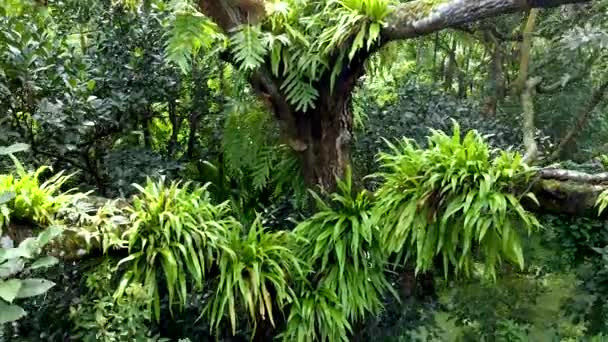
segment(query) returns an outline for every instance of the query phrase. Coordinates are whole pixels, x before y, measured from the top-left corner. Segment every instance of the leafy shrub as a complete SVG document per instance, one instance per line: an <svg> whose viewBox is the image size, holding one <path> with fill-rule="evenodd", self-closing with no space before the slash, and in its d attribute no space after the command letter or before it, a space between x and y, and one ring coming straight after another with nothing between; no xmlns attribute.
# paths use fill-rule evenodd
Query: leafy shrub
<svg viewBox="0 0 608 342"><path fill-rule="evenodd" d="M577 276L581 281L579 285L579 290L587 296L575 296L564 303L564 308L567 313L574 315L576 322L586 322L587 332L593 334L604 333L608 333L608 245L603 248L593 248L598 255L589 262L579 267Z"/></svg>
<svg viewBox="0 0 608 342"><path fill-rule="evenodd" d="M148 303L149 299L146 291L141 284L132 283L125 290L125 295L115 300L111 294L117 278L113 275L113 266L110 259L106 259L91 272L87 274L85 282L88 290L87 294L80 298L80 304L70 307L70 318L74 324L71 337L82 341L101 341L105 342L122 341L157 341L159 338L152 338L148 325L151 321L151 314Z"/></svg>
<svg viewBox="0 0 608 342"><path fill-rule="evenodd" d="M39 168L34 172L27 172L21 163L14 156L10 155L15 165L16 176L9 174L0 175L0 194L5 193L10 193L14 194L10 200L0 205L0 232L3 227L7 227L11 220L15 220L23 222L28 222L44 226L52 223L56 215L62 207L70 203L75 195L70 195L69 192L60 192L60 188L68 181L71 175L64 175L63 171L56 174L41 184L39 178L42 173L49 168L44 166Z"/></svg>
<svg viewBox="0 0 608 342"><path fill-rule="evenodd" d="M551 250L560 250L559 254L552 254L549 258L558 260L551 260L568 267L575 267L586 260L591 257L596 257L597 253L592 248L602 246L608 244L608 229L607 222L597 219L585 217L574 217L563 215L546 215L541 218L542 225L547 229L543 229L543 242L546 243Z"/></svg>
<svg viewBox="0 0 608 342"><path fill-rule="evenodd" d="M221 250L217 263L220 273L214 285L215 290L205 311L210 319L211 325L217 329L225 317L229 319L233 334L236 332L238 310L240 309L247 313L254 326L260 321L270 320L271 325L275 325L276 310L280 310L297 299L290 282L297 277L302 278L306 269L306 262L294 253L295 248L295 237L292 233L284 231L270 233L265 230L259 218L245 231L234 225L228 232L225 243L220 246Z"/></svg>
<svg viewBox="0 0 608 342"><path fill-rule="evenodd" d="M84 239L88 248L97 247L101 249L105 255L109 250L127 248L127 243L122 238L121 233L125 231L130 223L126 210L126 206L120 204L121 200L105 200L101 205L97 207L90 201L77 201L71 206L62 210L62 218L76 226L75 234Z"/></svg>
<svg viewBox="0 0 608 342"><path fill-rule="evenodd" d="M450 295L450 302L449 317L454 320L456 326L462 327L462 334L472 341L494 340L503 341L527 341L525 327L539 315L535 310L537 299L543 294L544 288L538 280L521 276L514 275L506 278L501 278L496 284L486 283L477 283L463 284L452 291Z"/></svg>
<svg viewBox="0 0 608 342"><path fill-rule="evenodd" d="M137 182L140 184L145 182L147 177L151 177L156 178L162 175L172 179L176 176L181 169L181 165L177 162L172 160L168 160L158 153L149 149L138 147L122 147L113 150L104 156L103 162L104 168L103 173L107 184L104 184L109 195L125 197L130 196L138 191L129 185Z"/></svg>
<svg viewBox="0 0 608 342"><path fill-rule="evenodd" d="M169 294L170 310L173 304L178 304L181 309L186 303L189 284L199 290L203 287L205 273L218 251L218 242L226 233L226 227L234 225L234 220L228 217L229 209L226 203L215 205L210 202L210 195L205 187L190 187L189 183L182 184L174 182L167 186L162 178L157 183L149 179L145 187L134 185L141 192L133 198L133 207L127 210L131 212L130 219L132 225L123 235L128 238L129 256L120 261L119 265L128 263L130 268L124 275L115 297L120 297L130 283L143 283L152 304L153 312L158 321L160 315L159 278L162 273L166 281L166 287Z"/></svg>
<svg viewBox="0 0 608 342"><path fill-rule="evenodd" d="M48 267L56 264L58 260L52 256L44 257L34 260L40 253L42 248L53 239L61 234L62 228L55 226L51 226L41 233L35 238L28 238L22 241L18 247L12 247L8 248L0 247L0 330L3 324L15 321L26 315L26 312L19 306L13 303L17 299L27 298L42 295L55 284L45 279L22 277L34 270ZM26 263L29 264L26 268Z"/></svg>
<svg viewBox="0 0 608 342"><path fill-rule="evenodd" d="M294 231L298 235L310 243L303 244L300 250L301 257L311 263L315 272L315 278L319 288L325 288L335 293L347 318L352 321L362 319L368 314L377 314L382 308L382 299L385 292L392 289L384 274L387 256L384 252L378 229L372 218L372 201L365 191L354 193L351 174L348 169L345 179L338 182L338 192L330 195L330 203L324 202L318 195L313 193L319 210L315 215L299 224Z"/></svg>
<svg viewBox="0 0 608 342"><path fill-rule="evenodd" d="M377 199L374 214L382 228L382 243L391 252L403 253L407 256L415 255L416 271L426 271L432 267L436 256L441 256L446 277L450 265L458 272L462 270L469 276L474 257L481 253L485 267L485 275L496 278L496 265L504 258L517 264L523 268L524 263L519 231L523 230L529 232L540 226L537 219L523 208L513 191L518 180L525 179L529 172L518 153L501 152L499 156L492 158L496 151L491 150L477 131L469 131L462 139L459 127L456 123L451 137L434 129L428 140L428 149L422 149L412 140L404 139L396 146L389 143L392 153L382 153L378 156L383 170L375 176L385 181L376 194ZM534 194L525 194L535 200Z"/></svg>
<svg viewBox="0 0 608 342"><path fill-rule="evenodd" d="M279 335L285 341L295 341L299 342L318 341L349 341L348 336L352 328L342 308L340 301L334 290L322 286L312 290L307 288L301 289L298 293L298 300L292 305L288 319L286 329L283 333Z"/></svg>

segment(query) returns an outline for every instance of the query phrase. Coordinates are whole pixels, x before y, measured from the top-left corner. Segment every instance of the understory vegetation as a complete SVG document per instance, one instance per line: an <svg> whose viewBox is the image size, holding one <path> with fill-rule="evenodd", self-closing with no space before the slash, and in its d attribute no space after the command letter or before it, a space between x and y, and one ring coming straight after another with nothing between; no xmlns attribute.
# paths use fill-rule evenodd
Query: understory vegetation
<svg viewBox="0 0 608 342"><path fill-rule="evenodd" d="M608 341L608 107L608 1L516 1L278 0L162 1L59 0L39 1L0 1L0 341L489 341Z"/></svg>

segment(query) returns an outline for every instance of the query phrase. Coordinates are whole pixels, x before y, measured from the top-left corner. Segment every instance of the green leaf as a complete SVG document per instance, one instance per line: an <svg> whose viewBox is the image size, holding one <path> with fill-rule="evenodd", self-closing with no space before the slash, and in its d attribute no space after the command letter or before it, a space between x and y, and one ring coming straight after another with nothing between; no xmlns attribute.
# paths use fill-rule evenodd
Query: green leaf
<svg viewBox="0 0 608 342"><path fill-rule="evenodd" d="M93 91L95 89L96 85L96 81L94 80L89 80L87 83L87 88L89 91Z"/></svg>
<svg viewBox="0 0 608 342"><path fill-rule="evenodd" d="M6 281L0 280L0 298L11 304L16 297L22 285L20 280L16 279L10 279Z"/></svg>
<svg viewBox="0 0 608 342"><path fill-rule="evenodd" d="M13 192L4 192L0 193L0 205L4 204L10 201L15 198L16 194Z"/></svg>
<svg viewBox="0 0 608 342"><path fill-rule="evenodd" d="M12 248L4 248L0 249L0 264L2 264L7 260L13 260L21 258L25 258L28 259L32 257L32 252L22 246L18 246L20 247Z"/></svg>
<svg viewBox="0 0 608 342"><path fill-rule="evenodd" d="M56 265L59 261L56 257L52 256L46 256L35 261L28 269L33 270L41 268L47 268L51 266Z"/></svg>
<svg viewBox="0 0 608 342"><path fill-rule="evenodd" d="M348 55L349 60L352 60L354 56L359 49L363 47L364 43L364 39L366 32L367 28L365 22L362 27L361 27L352 44L351 47L350 51Z"/></svg>
<svg viewBox="0 0 608 342"><path fill-rule="evenodd" d="M0 329L3 324L13 322L18 320L23 317L27 314L20 306L8 304L0 300Z"/></svg>
<svg viewBox="0 0 608 342"><path fill-rule="evenodd" d="M0 279L7 278L20 272L24 269L25 262L20 258L16 258L14 259L9 259L4 262L0 261L0 275ZM0 259L1 261L1 255L3 250L0 248Z"/></svg>
<svg viewBox="0 0 608 342"><path fill-rule="evenodd" d="M37 240L40 248L41 247L42 247L49 243L52 240L60 235L63 231L63 227L55 225L53 225L46 229L41 233L38 235Z"/></svg>
<svg viewBox="0 0 608 342"><path fill-rule="evenodd" d="M380 24L376 23L372 23L369 28L369 31L367 43L367 49L369 50L375 41L377 40L380 35L381 28Z"/></svg>
<svg viewBox="0 0 608 342"><path fill-rule="evenodd" d="M21 281L21 288L20 288L16 298L27 298L37 296L45 293L56 284L46 279L29 278L31 279L25 279Z"/></svg>

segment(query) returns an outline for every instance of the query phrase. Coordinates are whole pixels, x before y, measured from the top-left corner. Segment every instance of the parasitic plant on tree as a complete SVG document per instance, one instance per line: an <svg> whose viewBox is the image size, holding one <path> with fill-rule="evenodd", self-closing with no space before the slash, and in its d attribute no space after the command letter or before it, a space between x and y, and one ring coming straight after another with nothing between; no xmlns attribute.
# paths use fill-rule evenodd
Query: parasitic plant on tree
<svg viewBox="0 0 608 342"><path fill-rule="evenodd" d="M382 230L382 243L390 252L403 253L414 258L417 271L426 271L432 268L436 257L441 258L446 278L449 270L470 275L474 261L481 256L485 275L491 278L496 278L496 268L504 259L524 268L524 258L519 234L537 230L540 225L535 217L524 209L520 202L521 197L526 196L537 202L533 193L516 194L515 190L520 182L525 182L533 174L518 153L492 151L477 131L470 131L463 137L457 123L451 136L435 130L428 139L428 149L422 149L411 140L404 139L397 145L389 144L392 152L379 154L382 171L377 174L384 182L377 192L374 216Z"/></svg>
<svg viewBox="0 0 608 342"><path fill-rule="evenodd" d="M169 296L170 310L175 303L180 309L185 306L190 287L196 290L201 290L204 284L206 273L216 259L221 244L229 228L237 223L230 215L230 208L227 203L215 205L210 202L210 195L205 187L190 187L189 183L182 184L175 182L166 185L164 178L156 182L148 180L145 187L134 185L140 192L133 200L133 207L126 209L131 212L130 216L131 226L122 236L128 241L129 256L121 260L117 265L126 264L128 267L115 294L116 299L121 297L129 284L141 282L151 299L150 304L157 321L160 317L159 280L163 275Z"/></svg>
<svg viewBox="0 0 608 342"><path fill-rule="evenodd" d="M288 231L270 232L261 225L261 217L259 217L246 229L238 225L234 226L228 231L225 242L220 246L220 254L217 260L220 274L215 281L215 289L203 314L208 316L213 327L219 329L220 325L224 320L228 319L234 335L240 319L237 317L240 310L247 313L250 321L256 331L258 323L269 322L273 328L280 312L287 305L298 300L296 294L292 288L294 279L301 279L307 270L308 264L294 252L297 241L295 235Z"/></svg>
<svg viewBox="0 0 608 342"><path fill-rule="evenodd" d="M259 95L268 101L275 116L282 124L284 134L291 147L300 153L305 177L308 183L319 185L328 190L334 190L336 176L341 177L348 165L352 132L352 120L351 95L358 79L365 71L365 63L372 53L390 41L412 38L498 15L537 7L546 8L584 0L528 1L511 0L495 1L442 1L420 0L398 4L385 0L359 0L337 1L333 0L310 2L293 0L277 1L265 1L265 15L260 19L260 1L213 1L199 0L199 9L220 26L229 37L229 60L241 69L248 72L251 83ZM255 4L255 20L242 11L240 3Z"/></svg>
<svg viewBox="0 0 608 342"><path fill-rule="evenodd" d="M349 167L344 180L338 181L338 192L330 195L329 202L323 201L317 194L313 193L319 209L317 213L297 226L294 232L310 243L302 245L300 252L304 260L308 260L316 271L314 282L318 288L326 288L337 294L341 307L349 322L363 319L368 315L377 314L382 308L382 299L384 294L392 289L384 274L387 257L380 238L380 230L373 220L372 213L373 204L370 197L365 191L355 193Z"/></svg>

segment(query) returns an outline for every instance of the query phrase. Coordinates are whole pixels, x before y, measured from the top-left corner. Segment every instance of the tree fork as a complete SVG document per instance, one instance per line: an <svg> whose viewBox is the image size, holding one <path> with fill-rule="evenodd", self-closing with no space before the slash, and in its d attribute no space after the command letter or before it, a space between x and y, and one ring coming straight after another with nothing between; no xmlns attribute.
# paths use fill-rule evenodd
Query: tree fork
<svg viewBox="0 0 608 342"><path fill-rule="evenodd" d="M352 120L351 97L356 81L364 73L363 64L373 51L360 50L353 62L345 64L336 82L335 89L329 89L328 74L315 83L319 96L315 109L304 112L296 112L280 91L281 80L274 79L267 66L263 66L252 74L252 85L260 91L260 95L271 104L275 115L282 126L290 146L300 153L305 177L309 185L319 185L330 192L336 185L336 177L342 176L349 161ZM375 49L392 40L401 40L425 35L490 17L536 8L548 8L570 3L581 3L589 0L481 0L477 1L453 0L437 3L426 0L417 0L398 5L386 19L386 24L381 33L380 42ZM263 0L199 0L199 7L202 12L214 21L227 33L240 25L259 21L263 12Z"/></svg>

